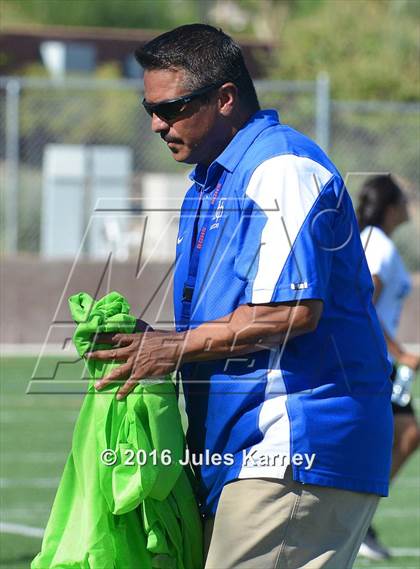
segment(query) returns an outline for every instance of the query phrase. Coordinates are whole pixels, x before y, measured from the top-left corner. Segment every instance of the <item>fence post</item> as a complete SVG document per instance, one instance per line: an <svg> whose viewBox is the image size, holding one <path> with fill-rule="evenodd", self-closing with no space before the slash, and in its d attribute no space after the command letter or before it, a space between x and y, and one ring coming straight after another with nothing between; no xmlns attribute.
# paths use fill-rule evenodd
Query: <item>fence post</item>
<svg viewBox="0 0 420 569"><path fill-rule="evenodd" d="M330 138L330 83L329 76L325 71L318 74L316 81L316 141L327 154L329 152Z"/></svg>
<svg viewBox="0 0 420 569"><path fill-rule="evenodd" d="M18 246L18 202L19 180L19 117L20 95L21 86L18 79L9 79L6 84L6 139L5 144L6 148L5 181L6 185L5 190L5 252L9 254L13 254L17 252Z"/></svg>

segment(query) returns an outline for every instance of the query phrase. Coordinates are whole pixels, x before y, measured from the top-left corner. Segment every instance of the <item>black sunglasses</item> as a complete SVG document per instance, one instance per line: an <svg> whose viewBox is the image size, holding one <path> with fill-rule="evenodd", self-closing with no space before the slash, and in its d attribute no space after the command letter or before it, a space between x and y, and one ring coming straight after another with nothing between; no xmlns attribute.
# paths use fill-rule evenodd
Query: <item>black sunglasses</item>
<svg viewBox="0 0 420 569"><path fill-rule="evenodd" d="M155 114L164 120L172 120L180 116L185 109L186 105L193 100L201 97L207 93L220 87L224 83L214 84L199 89L187 95L174 99L163 101L159 103L149 103L143 98L142 104L147 113L151 116Z"/></svg>

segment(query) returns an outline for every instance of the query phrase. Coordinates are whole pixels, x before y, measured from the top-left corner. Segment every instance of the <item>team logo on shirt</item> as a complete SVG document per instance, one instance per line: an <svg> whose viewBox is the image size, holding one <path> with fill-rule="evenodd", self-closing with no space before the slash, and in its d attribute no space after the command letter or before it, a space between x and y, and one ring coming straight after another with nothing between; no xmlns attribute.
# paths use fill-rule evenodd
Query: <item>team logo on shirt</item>
<svg viewBox="0 0 420 569"><path fill-rule="evenodd" d="M301 290L306 289L308 288L308 284L305 280L304 282L299 282L293 283L290 285L292 290Z"/></svg>
<svg viewBox="0 0 420 569"><path fill-rule="evenodd" d="M216 209L215 213L212 218L213 223L210 227L210 230L216 229L219 227L221 218L222 218L224 210L224 202L227 198L221 198Z"/></svg>

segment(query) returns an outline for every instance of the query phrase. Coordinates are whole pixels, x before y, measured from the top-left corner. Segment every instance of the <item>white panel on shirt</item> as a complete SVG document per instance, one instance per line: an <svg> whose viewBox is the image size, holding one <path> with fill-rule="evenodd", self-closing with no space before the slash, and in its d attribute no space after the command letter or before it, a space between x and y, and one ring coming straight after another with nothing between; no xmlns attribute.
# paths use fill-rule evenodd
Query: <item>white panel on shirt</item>
<svg viewBox="0 0 420 569"><path fill-rule="evenodd" d="M290 424L286 406L286 391L279 363L281 354L280 348L271 352L269 363L270 369L267 375L267 381L265 393L265 398L260 411L258 427L263 434L261 442L248 449L243 457L242 467L237 478L251 478L260 477L283 478L286 469L290 462Z"/></svg>
<svg viewBox="0 0 420 569"><path fill-rule="evenodd" d="M263 303L270 302L276 284L290 252L291 248L306 217L317 198L322 188L331 178L333 174L320 164L308 158L288 154L274 157L262 163L254 172L249 182L246 193L264 212L268 217L261 235L261 246L256 276L253 284L252 303Z"/></svg>
<svg viewBox="0 0 420 569"><path fill-rule="evenodd" d="M402 259L394 243L380 228L376 227L368 226L361 232L361 238L369 268L371 274L379 277L383 286L381 293L375 305L379 319L386 330L393 338L396 336L404 299L411 287L411 281L410 276L405 267Z"/></svg>
<svg viewBox="0 0 420 569"><path fill-rule="evenodd" d="M258 268L253 287L252 302L261 303L270 301L281 272L300 229L323 187L331 178L333 174L313 160L293 155L280 155L263 162L255 171L250 180L246 193L268 216L261 237L261 245ZM287 394L280 365L281 355L281 347L271 352L264 399L260 412L258 426L263 435L263 439L249 450L246 456L252 456L253 460L243 464L238 478L268 477L283 478L285 471L291 460L290 453L290 423L286 406Z"/></svg>

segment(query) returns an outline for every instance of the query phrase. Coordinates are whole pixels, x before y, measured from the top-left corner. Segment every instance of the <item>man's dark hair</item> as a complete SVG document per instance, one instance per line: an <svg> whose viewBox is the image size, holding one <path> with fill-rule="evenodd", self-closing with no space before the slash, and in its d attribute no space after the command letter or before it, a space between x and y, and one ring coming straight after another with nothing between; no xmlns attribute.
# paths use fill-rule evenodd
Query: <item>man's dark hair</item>
<svg viewBox="0 0 420 569"><path fill-rule="evenodd" d="M233 82L237 86L239 99L248 110L257 111L260 107L253 83L244 61L241 49L237 43L220 29L204 24L191 24L178 27L155 38L135 51L136 60L145 70L160 69L184 69L189 73L189 89L194 90L213 84L221 84L225 82Z"/></svg>

